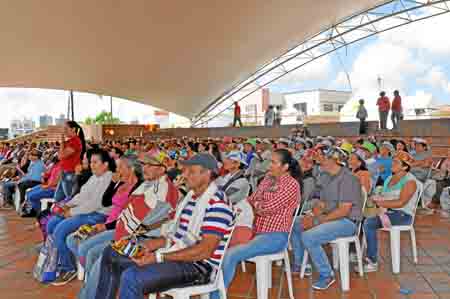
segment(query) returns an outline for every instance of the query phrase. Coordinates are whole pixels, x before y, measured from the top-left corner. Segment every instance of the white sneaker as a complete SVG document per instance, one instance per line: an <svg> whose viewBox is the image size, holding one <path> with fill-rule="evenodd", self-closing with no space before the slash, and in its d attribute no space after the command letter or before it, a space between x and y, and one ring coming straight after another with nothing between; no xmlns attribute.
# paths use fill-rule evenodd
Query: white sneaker
<svg viewBox="0 0 450 299"><path fill-rule="evenodd" d="M378 263L376 262L377 263L372 262L369 258L366 258L366 262L363 266L363 272L367 273L374 272L378 271Z"/></svg>

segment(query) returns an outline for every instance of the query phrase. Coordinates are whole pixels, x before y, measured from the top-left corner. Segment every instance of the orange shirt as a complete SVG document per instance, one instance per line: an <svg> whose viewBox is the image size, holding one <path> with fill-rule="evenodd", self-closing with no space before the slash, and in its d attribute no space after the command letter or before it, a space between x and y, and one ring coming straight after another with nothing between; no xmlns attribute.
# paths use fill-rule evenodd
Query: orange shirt
<svg viewBox="0 0 450 299"><path fill-rule="evenodd" d="M392 103L392 111L399 112L401 112L402 111L401 98L400 96L395 96Z"/></svg>

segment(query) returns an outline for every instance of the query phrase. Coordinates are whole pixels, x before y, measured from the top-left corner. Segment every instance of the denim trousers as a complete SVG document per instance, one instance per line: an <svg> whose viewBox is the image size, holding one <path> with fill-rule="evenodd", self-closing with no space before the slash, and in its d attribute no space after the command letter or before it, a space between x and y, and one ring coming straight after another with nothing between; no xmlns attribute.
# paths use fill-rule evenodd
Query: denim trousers
<svg viewBox="0 0 450 299"><path fill-rule="evenodd" d="M366 219L363 225L363 230L366 238L367 248L367 257L373 262L377 262L378 258L378 247L377 230L383 227L382 223L379 217L375 216ZM392 225L409 225L412 220L412 216L403 212L399 210L388 210L387 213L388 216Z"/></svg>
<svg viewBox="0 0 450 299"><path fill-rule="evenodd" d="M70 234L67 238L66 242L67 246L73 254L73 255L77 257L81 264L81 265L85 266L86 262L86 258L90 250L95 247L99 246L104 249L110 242L110 241L114 239L115 230L106 230L95 235L85 240L79 240L75 237L75 233Z"/></svg>
<svg viewBox="0 0 450 299"><path fill-rule="evenodd" d="M299 217L295 223L291 239L294 255L294 264L301 265L305 248L310 256L312 262L316 269L318 270L321 277L329 277L334 275L327 256L322 246L336 239L344 237L349 237L355 234L357 227L355 223L348 219L344 218L337 220L324 223L314 227L306 231L304 231Z"/></svg>
<svg viewBox="0 0 450 299"><path fill-rule="evenodd" d="M86 255L85 262L85 279L84 284L79 293L78 298L83 299L90 299L95 298L95 293L97 289L100 277L101 263L101 257L106 247L109 247L110 242L103 243L99 243L88 250ZM154 229L146 235L156 237L160 237L160 229Z"/></svg>
<svg viewBox="0 0 450 299"><path fill-rule="evenodd" d="M72 193L73 180L74 174L73 172L69 172L63 171L62 176L57 186L54 196L55 201L58 202L71 197Z"/></svg>
<svg viewBox="0 0 450 299"><path fill-rule="evenodd" d="M241 262L254 257L259 256L277 253L287 248L288 242L288 233L284 232L271 232L269 233L261 233L256 235L252 240L245 244L238 245L228 249L227 250L222 263L222 268L225 286L227 288L231 283L235 275L236 268ZM219 299L219 292L217 291L212 293L210 297L212 299Z"/></svg>
<svg viewBox="0 0 450 299"><path fill-rule="evenodd" d="M12 202L13 200L12 196L15 191L16 186L16 182L10 181L3 183L3 191L5 202Z"/></svg>
<svg viewBox="0 0 450 299"><path fill-rule="evenodd" d="M42 188L41 185L37 185L39 186L34 186L31 190L27 192L26 196L26 200L30 203L33 210L37 212L40 212L41 208L41 204L40 200L46 198L53 198L55 192L54 190L49 188L45 189Z"/></svg>
<svg viewBox="0 0 450 299"><path fill-rule="evenodd" d="M94 225L98 223L102 223L106 221L107 216L96 212L87 214L77 215L66 219L60 216L55 216L51 218L47 224L47 230L48 234L53 236L57 249L59 262L58 267L59 272L75 271L76 267L73 256L66 243L66 239L69 235L77 230L81 226L85 224Z"/></svg>
<svg viewBox="0 0 450 299"><path fill-rule="evenodd" d="M109 246L105 248L100 261L100 267L99 271L100 275L96 291L92 298L99 299L115 299L119 292L118 299L144 299L146 294L158 292L192 283L198 279L199 275L198 269L191 262L167 262L147 265L142 267L138 266L130 259L117 253ZM86 290L86 294L91 293Z"/></svg>

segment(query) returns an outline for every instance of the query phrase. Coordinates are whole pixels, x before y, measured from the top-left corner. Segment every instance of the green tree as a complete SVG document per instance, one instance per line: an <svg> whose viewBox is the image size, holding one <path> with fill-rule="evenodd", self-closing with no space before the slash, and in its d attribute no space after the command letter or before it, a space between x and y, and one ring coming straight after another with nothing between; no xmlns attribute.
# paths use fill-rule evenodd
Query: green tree
<svg viewBox="0 0 450 299"><path fill-rule="evenodd" d="M117 124L121 123L120 119L116 117L112 117L111 113L109 112L103 111L98 114L97 114L95 118L87 117L84 122L86 124Z"/></svg>

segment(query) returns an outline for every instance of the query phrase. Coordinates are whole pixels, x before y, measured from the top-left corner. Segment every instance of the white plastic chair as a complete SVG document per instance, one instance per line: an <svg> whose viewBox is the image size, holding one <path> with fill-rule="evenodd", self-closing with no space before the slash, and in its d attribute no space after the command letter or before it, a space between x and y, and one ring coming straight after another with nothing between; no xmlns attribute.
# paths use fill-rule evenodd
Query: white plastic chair
<svg viewBox="0 0 450 299"><path fill-rule="evenodd" d="M258 299L268 299L268 291L272 286L272 262L277 262L281 261L284 262L286 275L288 286L289 298L294 299L291 269L288 250L288 246L285 249L277 253L268 255L257 256L245 261L256 263L257 298ZM296 216L300 209L304 205L300 204L296 209L291 226L288 238L288 244L290 239ZM242 266L244 273L245 271L245 262L241 262Z"/></svg>
<svg viewBox="0 0 450 299"><path fill-rule="evenodd" d="M396 274L400 273L400 232L410 232L411 243L414 262L416 264L418 263L417 250L416 239L414 225L415 217L417 208L421 200L423 192L423 184L417 180L416 180L417 189L415 194L416 198L415 208L413 212L411 224L402 226L394 225L389 228L382 228L379 230L391 233L390 234L390 241L391 251L392 265L393 273Z"/></svg>
<svg viewBox="0 0 450 299"><path fill-rule="evenodd" d="M363 270L362 255L362 251L359 238L360 233L362 229L362 221L360 221L355 235L349 237L339 238L335 240L330 242L333 249L333 267L335 270L340 269L341 289L344 291L349 291L350 289L349 250L349 246L352 242L355 244L358 263L358 271L360 276L363 277L364 273ZM300 275L302 279L304 276L305 270L308 260L308 253L306 249L304 253ZM364 211L368 197L366 191L362 188L363 202L362 211Z"/></svg>
<svg viewBox="0 0 450 299"><path fill-rule="evenodd" d="M50 203L54 203L56 201L52 198L45 198L40 200L41 202L41 211L43 211L47 209Z"/></svg>
<svg viewBox="0 0 450 299"><path fill-rule="evenodd" d="M20 191L18 187L15 188L14 199L14 204L16 212L20 214L21 210L20 195Z"/></svg>
<svg viewBox="0 0 450 299"><path fill-rule="evenodd" d="M83 281L85 276L85 272L84 268L78 260L77 262L77 278L79 281Z"/></svg>
<svg viewBox="0 0 450 299"><path fill-rule="evenodd" d="M214 281L208 284L204 285L200 285L180 288L176 288L163 292L161 294L170 296L174 299L188 299L192 296L200 296L201 299L209 299L209 294L216 291L219 291L221 299L226 299L227 297L226 288L224 283L222 269L221 269L224 256L225 256L228 246L233 234L235 226L234 222L230 235L226 243L225 249L220 262ZM156 294L149 294L148 297L150 299L156 299Z"/></svg>

